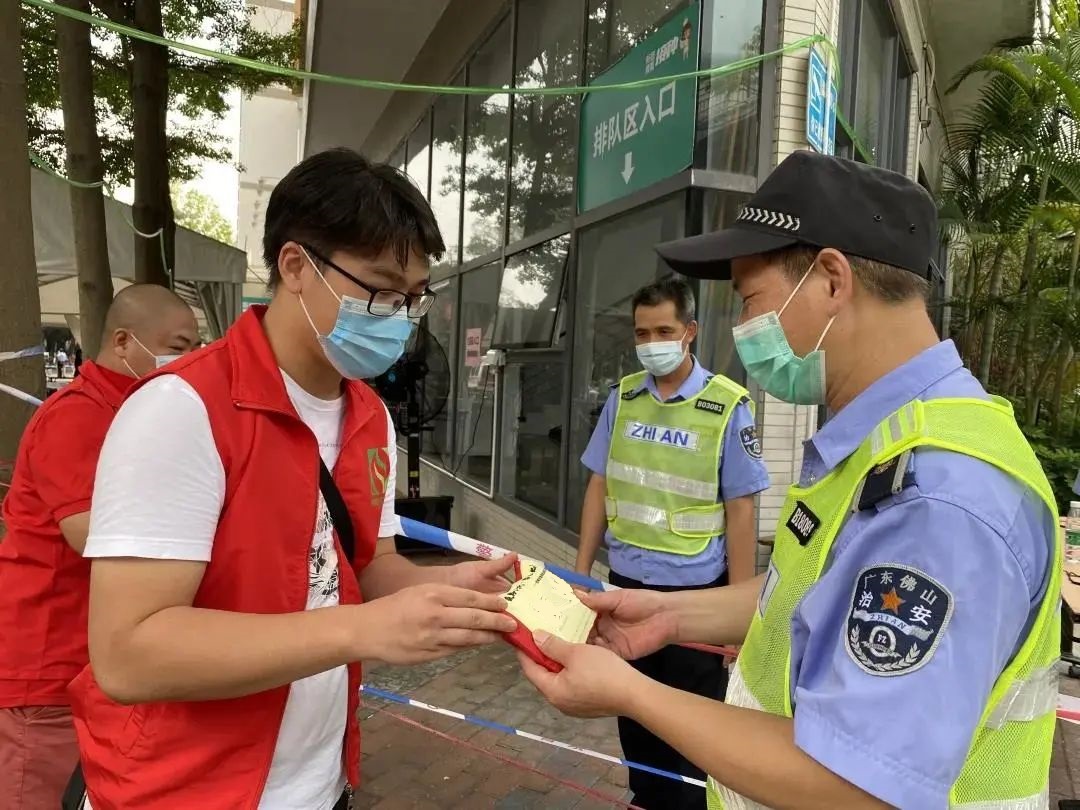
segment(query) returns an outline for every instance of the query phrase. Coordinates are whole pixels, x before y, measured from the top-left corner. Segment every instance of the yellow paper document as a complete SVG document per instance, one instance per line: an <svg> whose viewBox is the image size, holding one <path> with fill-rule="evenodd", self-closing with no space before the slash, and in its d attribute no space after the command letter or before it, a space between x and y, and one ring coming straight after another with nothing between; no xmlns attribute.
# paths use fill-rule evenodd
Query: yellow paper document
<svg viewBox="0 0 1080 810"><path fill-rule="evenodd" d="M507 611L531 632L542 631L572 643L585 643L596 619L596 613L580 601L568 583L544 567L542 563L531 561L521 561L520 566L521 578L512 585L504 597L508 604Z"/></svg>

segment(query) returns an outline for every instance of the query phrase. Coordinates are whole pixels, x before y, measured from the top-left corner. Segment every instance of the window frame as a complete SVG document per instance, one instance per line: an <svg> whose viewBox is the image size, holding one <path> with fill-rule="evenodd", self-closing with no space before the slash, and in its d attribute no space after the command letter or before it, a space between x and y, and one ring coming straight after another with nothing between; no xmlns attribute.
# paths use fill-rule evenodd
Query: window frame
<svg viewBox="0 0 1080 810"><path fill-rule="evenodd" d="M891 0L836 0L842 2L841 15L840 54L842 83L838 99L836 142L836 155L907 174L908 169L909 135L912 80L915 71L910 62ZM855 131L853 121L859 98L859 59L865 6L871 2L884 2L884 12L893 32L891 53L885 56L885 78L882 87L876 88L880 104L880 135L877 141L881 154L877 161L865 150L868 146Z"/></svg>

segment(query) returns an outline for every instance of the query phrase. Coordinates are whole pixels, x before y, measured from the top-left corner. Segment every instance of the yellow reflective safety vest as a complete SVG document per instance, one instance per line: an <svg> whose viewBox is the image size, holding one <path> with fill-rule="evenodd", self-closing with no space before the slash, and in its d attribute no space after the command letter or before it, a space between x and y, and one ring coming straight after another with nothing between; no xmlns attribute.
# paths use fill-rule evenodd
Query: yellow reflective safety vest
<svg viewBox="0 0 1080 810"><path fill-rule="evenodd" d="M916 447L938 448L977 457L1007 472L1041 497L1056 522L1057 511L1051 487L1036 457L1016 423L1007 401L954 398L911 402L883 421L851 456L812 487L791 487L779 521L770 569L744 645L733 671L725 702L791 717L791 624L794 611L809 588L820 578L834 540L848 515L858 508L862 488L871 472L879 476L894 471L897 492L911 452ZM960 775L950 791L950 807L984 810L1043 810L1048 807L1048 775L1056 717L1057 681L1055 669L1060 647L1060 587L1063 550L1055 534L1048 570L1048 584L1034 624L1017 654L995 682ZM728 789L710 777L707 790L708 810L762 807Z"/></svg>
<svg viewBox="0 0 1080 810"><path fill-rule="evenodd" d="M749 402L747 390L721 375L713 376L698 395L676 403L659 403L644 387L645 371L625 378L620 382L618 404L606 469L606 511L610 532L621 542L646 549L682 555L694 555L703 552L712 537L725 533L724 506L719 502L719 469L725 433L734 408L744 399Z"/></svg>

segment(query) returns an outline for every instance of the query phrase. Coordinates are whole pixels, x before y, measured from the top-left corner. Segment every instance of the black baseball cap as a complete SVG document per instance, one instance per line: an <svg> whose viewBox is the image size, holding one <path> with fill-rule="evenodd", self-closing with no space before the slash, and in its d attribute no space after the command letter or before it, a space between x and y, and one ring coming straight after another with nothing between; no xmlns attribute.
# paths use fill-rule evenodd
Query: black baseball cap
<svg viewBox="0 0 1080 810"><path fill-rule="evenodd" d="M926 189L901 174L849 160L799 150L782 161L745 205L734 223L724 230L656 245L656 250L670 267L683 275L706 279L731 279L731 260L796 245L835 249L844 253L905 269L926 278L938 245L937 207Z"/></svg>

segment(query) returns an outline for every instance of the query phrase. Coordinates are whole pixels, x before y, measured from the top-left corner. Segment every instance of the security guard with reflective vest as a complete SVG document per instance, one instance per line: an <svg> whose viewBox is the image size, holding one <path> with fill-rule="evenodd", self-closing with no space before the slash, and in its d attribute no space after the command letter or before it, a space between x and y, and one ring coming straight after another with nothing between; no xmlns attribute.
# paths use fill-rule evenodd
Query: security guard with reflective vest
<svg viewBox="0 0 1080 810"><path fill-rule="evenodd" d="M632 299L637 357L646 370L629 376L614 386L582 461L593 474L585 496L576 569L589 574L602 539L608 544L612 583L623 588L652 588L669 591L711 587L753 578L755 569L754 495L770 485L746 389L723 376L709 374L689 351L696 332L694 295L685 281L669 278L641 288ZM666 684L715 699L723 699L728 673L717 655L670 646L634 662L639 671ZM657 737L630 718L619 717L620 737L626 759L700 779L705 774ZM705 808L701 788L633 769L628 777L636 806L647 808Z"/></svg>
<svg viewBox="0 0 1080 810"><path fill-rule="evenodd" d="M989 395L963 366L951 341L940 342L926 311L928 265L937 248L936 205L922 188L897 173L801 151L781 163L726 231L660 246L659 253L680 273L731 280L744 303L735 343L750 376L772 395L796 404L827 404L830 419L805 445L801 475L782 508L769 570L753 582L689 594L619 591L583 597L601 613L595 645L570 645L542 636L539 646L565 667L557 676L523 661L524 672L555 705L576 715L624 714L645 726L710 774L707 791L709 808L953 808L1017 810L1048 808L1049 767L1055 723L1062 553L1052 489L1006 402ZM623 662L673 642L743 643L724 705L647 680Z"/></svg>

